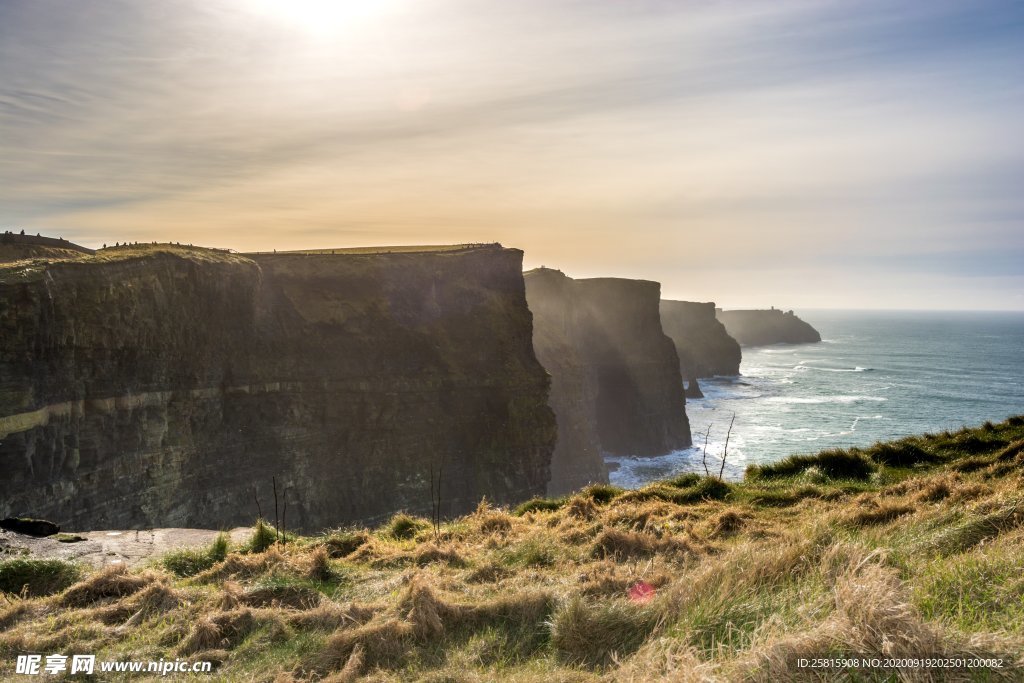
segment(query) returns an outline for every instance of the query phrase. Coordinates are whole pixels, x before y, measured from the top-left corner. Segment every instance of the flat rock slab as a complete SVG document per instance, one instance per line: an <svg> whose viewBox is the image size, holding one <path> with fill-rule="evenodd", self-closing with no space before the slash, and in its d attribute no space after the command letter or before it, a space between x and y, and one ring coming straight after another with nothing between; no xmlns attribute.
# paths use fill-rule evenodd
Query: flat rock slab
<svg viewBox="0 0 1024 683"><path fill-rule="evenodd" d="M0 529L0 558L18 556L59 559L80 562L97 567L115 564L135 566L174 550L209 546L220 532L216 530L177 528L161 528L144 530L104 530L68 533L86 539L74 542L62 542L53 537L37 538ZM252 527L238 527L228 532L234 544L244 544L252 534Z"/></svg>

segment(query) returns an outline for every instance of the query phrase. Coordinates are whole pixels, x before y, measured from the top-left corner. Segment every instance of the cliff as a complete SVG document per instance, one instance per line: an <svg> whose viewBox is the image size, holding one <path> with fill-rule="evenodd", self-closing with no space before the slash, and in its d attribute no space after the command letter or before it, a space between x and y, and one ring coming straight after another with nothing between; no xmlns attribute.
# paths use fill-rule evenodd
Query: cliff
<svg viewBox="0 0 1024 683"><path fill-rule="evenodd" d="M60 238L52 238L39 235L33 236L6 231L0 234L0 263L37 258L49 259L66 258L78 258L84 255L92 255L94 251Z"/></svg>
<svg viewBox="0 0 1024 683"><path fill-rule="evenodd" d="M821 342L821 337L817 330L790 311L784 311L775 308L767 310L716 310L716 317L725 327L728 333L743 346L757 346L784 343L795 344Z"/></svg>
<svg viewBox="0 0 1024 683"><path fill-rule="evenodd" d="M602 457L597 425L597 404L598 386L597 375L584 350L581 332L574 315L578 293L575 282L558 271L547 269L526 272L525 280L528 305L533 315L533 343L538 360L551 376L550 401L557 423L557 439L551 462L551 474L547 489L547 495L560 496L592 483L608 483L608 473Z"/></svg>
<svg viewBox="0 0 1024 683"><path fill-rule="evenodd" d="M738 375L741 359L741 351L739 343L731 337L722 323L716 319L714 302L701 303L667 300L661 300L660 307L662 325L666 334L674 341L679 358L683 377L695 383L696 378L703 378L718 375Z"/></svg>
<svg viewBox="0 0 1024 683"><path fill-rule="evenodd" d="M526 273L527 300L534 315L534 346L539 360L552 376L551 404L557 418L559 435L552 461L549 494L558 495L595 481L608 481L601 454L654 456L664 454L691 445L678 359L671 341L662 330L658 307L660 285L654 282L609 278L574 280L555 270L539 269Z"/></svg>
<svg viewBox="0 0 1024 683"><path fill-rule="evenodd" d="M308 529L379 520L400 508L422 513L430 508L430 472L441 473L443 514L467 512L484 496L505 504L545 492L556 428L547 400L548 378L532 352L531 316L525 300L520 251L494 246L402 253L236 255L212 250L139 247L103 250L91 258L0 267L0 467L0 516L28 513L58 521L66 528L224 527L253 521L257 489L265 515L272 508L271 477L276 477L290 528Z"/></svg>

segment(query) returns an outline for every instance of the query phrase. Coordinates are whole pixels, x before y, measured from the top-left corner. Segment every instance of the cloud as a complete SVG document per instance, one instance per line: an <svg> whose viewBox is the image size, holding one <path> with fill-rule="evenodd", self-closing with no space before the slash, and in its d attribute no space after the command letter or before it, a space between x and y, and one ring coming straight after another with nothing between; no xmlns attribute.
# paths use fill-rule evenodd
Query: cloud
<svg viewBox="0 0 1024 683"><path fill-rule="evenodd" d="M175 239L243 248L306 247L327 244L496 239L527 249L527 262L561 266L571 272L639 275L680 287L694 270L712 277L728 263L750 269L765 263L861 268L872 262L879 278L914 270L921 244L947 255L969 247L991 254L1022 249L1024 150L1016 142L1024 115L1024 8L1012 2L861 3L784 1L775 3L426 0L394 3L356 30L314 36L248 11L245 0L153 3L101 0L85 5L35 0L0 4L0 222L48 230L93 243L129 239ZM778 292L797 306L805 288L789 285ZM987 267L981 256L959 262L977 275ZM962 287L951 271L946 288Z"/></svg>

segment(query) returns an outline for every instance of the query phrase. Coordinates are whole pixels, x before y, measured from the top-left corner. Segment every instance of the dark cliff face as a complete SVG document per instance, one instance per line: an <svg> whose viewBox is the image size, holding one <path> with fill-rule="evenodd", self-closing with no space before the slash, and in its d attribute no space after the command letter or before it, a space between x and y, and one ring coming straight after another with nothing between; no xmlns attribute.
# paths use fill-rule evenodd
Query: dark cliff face
<svg viewBox="0 0 1024 683"><path fill-rule="evenodd" d="M201 251L160 252L119 259L98 258L0 271L0 470L0 515L29 513L62 522L66 527L221 526L251 522L256 514L254 490L258 489L264 513L272 506L271 477L288 490L288 526L308 530L355 521L376 521L399 509L422 512L430 508L430 470L441 474L443 513L470 511L482 496L505 504L545 492L555 435L554 418L547 404L547 377L533 353L519 251L489 247L444 252L344 255L287 254L244 257Z"/></svg>
<svg viewBox="0 0 1024 683"><path fill-rule="evenodd" d="M674 342L680 360L682 376L687 379L710 377L717 375L738 375L741 359L741 351L739 343L729 335L724 326L716 319L714 302L701 303L666 300L661 300L660 305L662 324L665 332Z"/></svg>
<svg viewBox="0 0 1024 683"><path fill-rule="evenodd" d="M660 283L612 278L576 280L581 292L577 318L590 360L598 368L598 429L603 451L613 455L660 455L691 445L682 381L674 345L662 330L659 311Z"/></svg>
<svg viewBox="0 0 1024 683"><path fill-rule="evenodd" d="M547 489L547 495L560 496L592 483L608 483L608 473L602 457L597 425L597 406L598 384L597 375L585 352L574 312L578 295L575 281L554 270L542 269L528 272L525 277L527 298L533 317L533 343L538 359L551 375L550 404L556 416L558 431L556 446L551 461L551 474Z"/></svg>
<svg viewBox="0 0 1024 683"><path fill-rule="evenodd" d="M599 454L656 456L691 445L678 359L671 341L662 331L658 306L660 284L652 282L611 278L574 280L555 270L541 269L526 274L528 302L534 314L534 343L539 359L552 375L552 404L559 422L559 440L553 459L550 493L560 493L580 487L605 472Z"/></svg>
<svg viewBox="0 0 1024 683"><path fill-rule="evenodd" d="M767 310L716 310L716 317L725 327L729 334L743 346L759 346L780 343L792 344L821 342L820 334L810 325L796 316L792 311L784 311L777 309Z"/></svg>

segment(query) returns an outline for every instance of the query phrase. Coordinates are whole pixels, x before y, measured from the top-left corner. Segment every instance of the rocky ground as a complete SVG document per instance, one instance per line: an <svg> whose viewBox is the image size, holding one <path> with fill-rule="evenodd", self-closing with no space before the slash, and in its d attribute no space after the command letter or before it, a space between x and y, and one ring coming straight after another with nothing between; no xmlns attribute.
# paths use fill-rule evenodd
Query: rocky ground
<svg viewBox="0 0 1024 683"><path fill-rule="evenodd" d="M42 538L24 535L0 529L0 559L12 557L27 557L81 562L97 568L120 564L133 567L174 550L209 546L221 532L203 529L161 528L144 530L106 530L60 534ZM243 544L252 533L252 528L240 527L229 532L233 543Z"/></svg>

